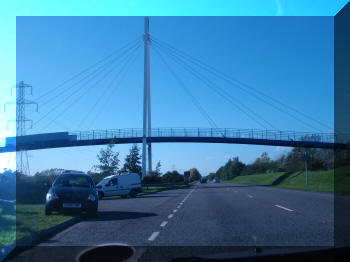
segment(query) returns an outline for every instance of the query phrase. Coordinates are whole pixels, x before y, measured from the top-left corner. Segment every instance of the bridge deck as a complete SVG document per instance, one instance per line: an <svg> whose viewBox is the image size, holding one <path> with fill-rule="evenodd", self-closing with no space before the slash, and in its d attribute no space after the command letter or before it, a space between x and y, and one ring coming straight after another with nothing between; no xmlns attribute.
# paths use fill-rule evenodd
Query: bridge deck
<svg viewBox="0 0 350 262"><path fill-rule="evenodd" d="M348 136L341 136L330 133L320 133L292 132L267 130L220 128L152 128L151 135L146 140L153 143L168 142L216 143L247 144L276 146L299 147L328 148L346 148L346 141L350 141ZM55 139L55 133L43 134L39 134L8 139L9 143L4 147L0 147L0 153L24 150L31 150L52 148L82 146L95 145L100 145L112 143L118 144L133 143L142 143L142 129L123 129L96 131L62 132L57 134L57 139Z"/></svg>

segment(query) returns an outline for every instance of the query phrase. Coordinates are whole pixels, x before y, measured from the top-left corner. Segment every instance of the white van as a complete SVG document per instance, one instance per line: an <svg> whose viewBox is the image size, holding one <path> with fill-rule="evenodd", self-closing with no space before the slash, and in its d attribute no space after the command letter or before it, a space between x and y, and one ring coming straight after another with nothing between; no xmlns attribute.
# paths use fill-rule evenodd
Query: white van
<svg viewBox="0 0 350 262"><path fill-rule="evenodd" d="M123 174L109 176L101 180L96 186L100 200L104 197L111 196L120 196L125 198L129 195L132 197L136 197L137 193L141 192L141 180L139 174L135 173L121 173Z"/></svg>

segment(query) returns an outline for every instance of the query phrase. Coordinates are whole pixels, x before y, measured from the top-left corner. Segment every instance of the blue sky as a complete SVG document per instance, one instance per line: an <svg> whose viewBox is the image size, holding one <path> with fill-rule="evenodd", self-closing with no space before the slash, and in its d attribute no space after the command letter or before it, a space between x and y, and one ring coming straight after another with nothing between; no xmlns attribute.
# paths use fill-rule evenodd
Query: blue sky
<svg viewBox="0 0 350 262"><path fill-rule="evenodd" d="M277 99L328 125L333 126L333 17L150 17L150 32L154 36ZM20 17L17 21L16 43L17 69L17 80L24 80L33 86L33 95L27 98L39 102L39 113L32 113L28 117L36 121L52 108L58 107L56 111L48 116L56 119L55 123L44 129L51 119L42 119L29 133L77 130L134 127L142 127L143 49L139 48L135 62L123 82L114 92L108 104L100 104L97 108L101 113L91 126L93 118L88 115L82 125L78 125L99 96L104 94L107 81L96 85L68 111L60 113L69 99L54 97L51 102L41 106L47 99L35 100L41 95L117 48L142 35L143 31L143 17ZM204 174L214 171L230 157L238 156L245 162L251 162L265 150L274 158L287 148L255 146L202 144L153 144L154 162L160 160L163 166L162 171L175 169L182 171L195 166ZM187 126L210 127L160 61L155 52L151 48L152 127L179 127ZM198 81L171 63L172 66L219 127L261 128ZM51 167L73 168L88 171L96 162L96 154L101 147L83 147L77 148L46 150L28 152L32 173ZM247 95L234 87L223 83L217 84L253 110L263 116L280 130L315 131ZM274 15L293 15L293 7L282 1L269 1L266 10ZM328 8L328 15L333 15L338 7L329 8L329 2L321 0L318 11L322 14ZM130 146L116 146L123 160ZM1 89L2 97L11 100L10 87ZM140 7L139 1L131 1L129 6ZM7 162L8 156L3 155L2 163ZM7 116L13 114L9 106ZM3 133L11 133L11 128ZM301 14L308 12L306 7Z"/></svg>

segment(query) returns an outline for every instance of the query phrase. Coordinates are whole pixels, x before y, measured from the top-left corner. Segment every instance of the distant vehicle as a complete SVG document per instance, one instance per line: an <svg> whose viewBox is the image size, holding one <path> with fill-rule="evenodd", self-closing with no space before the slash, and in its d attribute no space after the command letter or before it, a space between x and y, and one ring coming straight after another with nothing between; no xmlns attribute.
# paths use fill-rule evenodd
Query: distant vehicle
<svg viewBox="0 0 350 262"><path fill-rule="evenodd" d="M77 210L86 212L89 216L97 216L98 210L98 193L96 189L95 185L92 179L89 175L83 173L75 172L64 172L56 178L56 179L46 195L45 215L51 215L53 210L54 211L62 212L66 210Z"/></svg>
<svg viewBox="0 0 350 262"><path fill-rule="evenodd" d="M216 183L220 183L220 178L216 177L215 179L214 177L214 182Z"/></svg>
<svg viewBox="0 0 350 262"><path fill-rule="evenodd" d="M200 181L200 183L207 183L207 179L205 178L201 178Z"/></svg>
<svg viewBox="0 0 350 262"><path fill-rule="evenodd" d="M121 173L123 174L109 176L105 178L98 183L96 187L98 191L99 198L101 199L108 196L120 196L125 198L129 195L131 197L136 197L139 192L141 192L141 180L139 174L135 173Z"/></svg>

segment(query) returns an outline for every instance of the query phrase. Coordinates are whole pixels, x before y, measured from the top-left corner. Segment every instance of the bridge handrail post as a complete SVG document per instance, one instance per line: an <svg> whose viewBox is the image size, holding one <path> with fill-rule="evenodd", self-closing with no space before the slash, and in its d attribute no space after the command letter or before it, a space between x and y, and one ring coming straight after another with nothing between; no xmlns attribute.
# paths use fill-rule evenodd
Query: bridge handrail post
<svg viewBox="0 0 350 262"><path fill-rule="evenodd" d="M173 135L173 129L171 127L171 138Z"/></svg>
<svg viewBox="0 0 350 262"><path fill-rule="evenodd" d="M198 137L200 137L200 132L198 127Z"/></svg>
<svg viewBox="0 0 350 262"><path fill-rule="evenodd" d="M213 131L211 127L211 137L213 137Z"/></svg>
<svg viewBox="0 0 350 262"><path fill-rule="evenodd" d="M158 127L158 138L160 136L159 129Z"/></svg>

